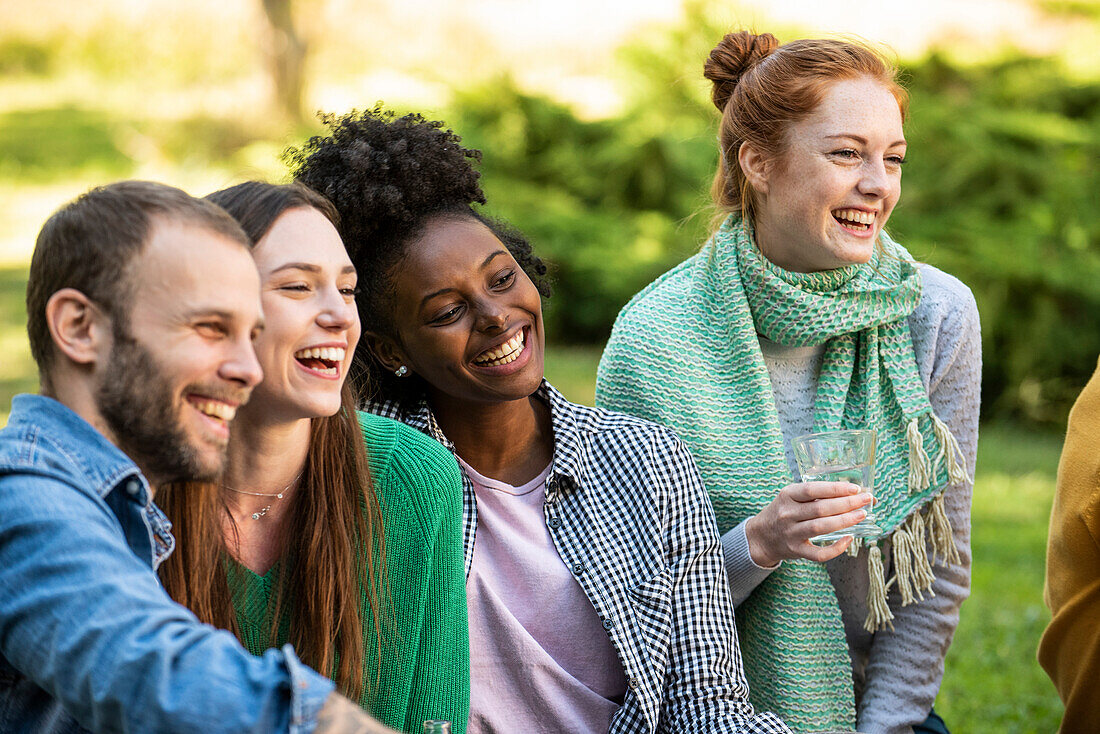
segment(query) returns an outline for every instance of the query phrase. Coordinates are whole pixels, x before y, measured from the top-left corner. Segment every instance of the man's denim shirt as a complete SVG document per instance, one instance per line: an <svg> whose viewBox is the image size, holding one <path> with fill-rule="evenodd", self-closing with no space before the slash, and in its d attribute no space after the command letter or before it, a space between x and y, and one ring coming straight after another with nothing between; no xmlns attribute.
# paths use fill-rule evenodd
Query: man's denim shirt
<svg viewBox="0 0 1100 734"><path fill-rule="evenodd" d="M0 433L0 732L191 732L286 732L308 734L334 684L300 663L289 647L254 658L229 633L206 626L167 596L153 571L175 546L167 519L152 502L148 484L133 462L83 419L58 402L42 396L20 395L13 400L9 423Z"/></svg>

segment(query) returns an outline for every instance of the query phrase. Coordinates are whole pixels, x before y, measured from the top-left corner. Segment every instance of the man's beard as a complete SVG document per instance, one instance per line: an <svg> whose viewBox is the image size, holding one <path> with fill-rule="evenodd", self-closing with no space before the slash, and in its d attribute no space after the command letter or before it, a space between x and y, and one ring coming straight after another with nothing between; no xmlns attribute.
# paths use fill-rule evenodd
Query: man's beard
<svg viewBox="0 0 1100 734"><path fill-rule="evenodd" d="M123 451L157 484L178 481L213 481L224 468L225 456L224 449L214 463L204 459L203 454L189 439L174 401L177 392L162 371L151 353L122 328L114 328L113 347L104 373L106 377L97 387L96 396L97 408Z"/></svg>

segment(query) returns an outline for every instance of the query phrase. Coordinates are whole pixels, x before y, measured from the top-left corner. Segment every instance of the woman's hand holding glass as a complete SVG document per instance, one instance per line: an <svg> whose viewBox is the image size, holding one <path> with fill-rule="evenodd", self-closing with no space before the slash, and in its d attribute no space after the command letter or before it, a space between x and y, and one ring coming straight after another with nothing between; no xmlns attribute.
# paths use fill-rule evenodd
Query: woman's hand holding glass
<svg viewBox="0 0 1100 734"><path fill-rule="evenodd" d="M751 557L754 563L765 568L774 566L782 561L800 558L818 562L827 561L838 556L846 550L852 541L850 536L824 547L811 544L810 538L847 528L864 519L868 513L863 508L872 502L873 497L858 485L845 482L803 482L788 485L762 510L746 522L745 530Z"/></svg>

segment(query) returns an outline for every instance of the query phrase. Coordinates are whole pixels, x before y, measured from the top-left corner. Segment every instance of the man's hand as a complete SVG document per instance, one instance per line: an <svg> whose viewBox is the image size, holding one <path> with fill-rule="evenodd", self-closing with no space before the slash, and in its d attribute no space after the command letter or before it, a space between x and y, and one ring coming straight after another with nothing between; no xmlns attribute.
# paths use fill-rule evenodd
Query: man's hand
<svg viewBox="0 0 1100 734"><path fill-rule="evenodd" d="M401 734L387 727L368 715L354 703L340 694L333 692L327 699L319 715L315 734Z"/></svg>

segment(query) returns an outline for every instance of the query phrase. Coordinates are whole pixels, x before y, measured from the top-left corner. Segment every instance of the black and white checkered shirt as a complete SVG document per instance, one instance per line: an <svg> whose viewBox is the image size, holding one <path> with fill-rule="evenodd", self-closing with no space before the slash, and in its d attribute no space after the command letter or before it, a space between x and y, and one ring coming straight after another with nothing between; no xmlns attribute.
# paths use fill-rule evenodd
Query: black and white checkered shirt
<svg viewBox="0 0 1100 734"><path fill-rule="evenodd" d="M608 734L715 732L789 733L783 723L771 713L755 714L750 706L715 519L696 466L684 444L668 429L635 417L572 404L544 380L536 395L549 405L555 441L552 466L546 485L545 521L563 562L570 568L601 619L623 663L629 687L622 706L613 718ZM395 403L367 405L369 410L406 423L430 435L454 452L454 444L443 434L425 400L406 409ZM477 508L473 485L464 474L464 544L466 573L471 568L477 523Z"/></svg>

